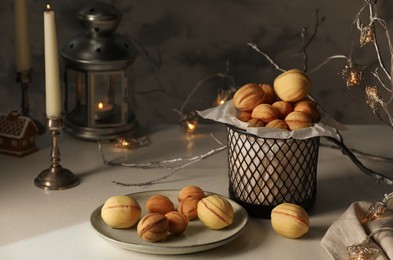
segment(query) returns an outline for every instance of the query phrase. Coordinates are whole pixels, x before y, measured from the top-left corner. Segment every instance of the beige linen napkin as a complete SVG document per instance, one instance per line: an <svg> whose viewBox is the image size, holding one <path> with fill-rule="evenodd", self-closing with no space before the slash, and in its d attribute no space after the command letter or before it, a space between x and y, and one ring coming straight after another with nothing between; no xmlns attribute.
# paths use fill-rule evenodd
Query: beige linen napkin
<svg viewBox="0 0 393 260"><path fill-rule="evenodd" d="M388 260L393 258L393 212L390 206L380 218L362 223L362 221L367 213L371 203L361 201L359 202L354 202L331 226L326 233L321 242L323 247L334 260L349 259L348 246L358 245L366 241L368 236L373 232L377 232L371 237L370 242L372 246L381 252L372 259L380 260L384 259ZM384 231L380 228L387 228L389 229Z"/></svg>

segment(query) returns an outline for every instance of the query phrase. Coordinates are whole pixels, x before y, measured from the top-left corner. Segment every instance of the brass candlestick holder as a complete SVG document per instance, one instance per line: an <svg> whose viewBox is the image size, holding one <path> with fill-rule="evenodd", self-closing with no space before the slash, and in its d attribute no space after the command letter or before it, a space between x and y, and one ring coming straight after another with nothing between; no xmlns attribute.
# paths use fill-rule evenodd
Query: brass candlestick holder
<svg viewBox="0 0 393 260"><path fill-rule="evenodd" d="M48 118L48 126L51 133L52 139L51 162L51 166L47 169L43 171L35 178L34 182L37 187L48 190L61 190L71 188L79 184L79 180L70 170L63 168L60 164L60 154L58 142L58 136L60 133L60 131L63 127L63 121L61 117L56 118Z"/></svg>
<svg viewBox="0 0 393 260"><path fill-rule="evenodd" d="M44 133L45 133L45 128L42 123L35 119L31 118L31 117L30 114L30 107L28 95L28 87L32 80L32 69L24 71L18 71L16 77L16 82L20 84L22 92L21 107L21 111L22 115L30 118L32 119L36 126L37 126L39 136L40 135Z"/></svg>

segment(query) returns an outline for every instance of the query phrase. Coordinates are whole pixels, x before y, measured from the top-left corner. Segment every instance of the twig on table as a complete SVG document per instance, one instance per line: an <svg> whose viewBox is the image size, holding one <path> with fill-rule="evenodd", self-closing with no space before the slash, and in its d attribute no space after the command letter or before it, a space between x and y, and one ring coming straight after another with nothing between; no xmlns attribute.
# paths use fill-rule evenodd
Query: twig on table
<svg viewBox="0 0 393 260"><path fill-rule="evenodd" d="M116 181L112 181L112 183L114 183L118 185L130 187L128 186L139 186L137 187L143 186L147 186L155 184L170 177L182 169L183 169L197 162L223 150L227 148L227 146L225 145L214 149L203 155L194 157L192 161L189 162L178 167L173 168L172 172L159 178L144 182L136 183L125 183Z"/></svg>
<svg viewBox="0 0 393 260"><path fill-rule="evenodd" d="M376 179L378 183L393 185L393 179L392 179L374 171L364 166L352 152L343 142L336 139L332 137L326 137L326 139L334 143L340 147L343 154L348 156L355 165L364 173Z"/></svg>
<svg viewBox="0 0 393 260"><path fill-rule="evenodd" d="M98 148L100 152L103 163L109 166L119 166L131 168L148 169L167 169L172 171L170 173L159 178L144 182L138 183L124 183L116 181L112 181L113 183L124 186L142 186L151 185L159 182L170 177L180 170L185 168L195 163L213 155L226 149L228 147L220 142L220 141L211 134L212 138L218 143L222 145L209 151L203 154L198 155L191 157L182 157L169 159L165 159L160 161L154 161L143 163L119 163L108 161L105 157L102 145L104 141L99 139L98 144ZM187 162L179 166L174 166L170 164L187 161Z"/></svg>

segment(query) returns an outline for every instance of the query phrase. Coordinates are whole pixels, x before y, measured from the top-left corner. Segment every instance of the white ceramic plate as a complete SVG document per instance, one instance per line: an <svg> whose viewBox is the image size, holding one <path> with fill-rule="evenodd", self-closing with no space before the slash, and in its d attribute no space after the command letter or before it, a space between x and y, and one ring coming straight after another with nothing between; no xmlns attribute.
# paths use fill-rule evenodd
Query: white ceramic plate
<svg viewBox="0 0 393 260"><path fill-rule="evenodd" d="M207 228L197 219L190 221L187 229L183 234L169 237L167 240L154 243L147 242L139 238L136 229L136 225L128 229L114 229L106 225L102 219L100 214L102 205L92 212L90 220L93 228L102 236L110 242L119 247L134 251L152 254L183 254L204 251L218 247L230 242L238 236L247 223L249 218L247 212L237 203L227 198L232 205L234 210L234 219L232 224L226 228L221 230L211 230ZM135 193L127 195L136 199L141 206L142 210L142 216L146 214L144 207L148 199L153 195L161 194L170 198L177 207L177 196L180 190L160 190L158 191L151 191ZM214 194L206 191L206 195Z"/></svg>

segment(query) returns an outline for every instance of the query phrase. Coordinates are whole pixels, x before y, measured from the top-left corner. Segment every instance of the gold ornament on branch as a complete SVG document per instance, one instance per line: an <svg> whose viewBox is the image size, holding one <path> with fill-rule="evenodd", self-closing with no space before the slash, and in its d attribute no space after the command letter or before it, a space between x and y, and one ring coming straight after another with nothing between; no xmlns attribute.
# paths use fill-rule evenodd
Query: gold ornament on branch
<svg viewBox="0 0 393 260"><path fill-rule="evenodd" d="M351 61L349 61L347 65L344 68L342 72L342 76L343 78L346 82L347 87L350 88L360 85L360 84L362 81L365 68L365 66L358 65L354 63Z"/></svg>
<svg viewBox="0 0 393 260"><path fill-rule="evenodd" d="M375 86L366 86L365 90L366 98L366 104L371 108L373 113L378 117L380 117L380 109L383 104L383 102L379 95L378 90L379 89Z"/></svg>
<svg viewBox="0 0 393 260"><path fill-rule="evenodd" d="M360 47L362 47L368 43L373 42L374 42L375 37L374 36L374 26L371 24L360 29Z"/></svg>

